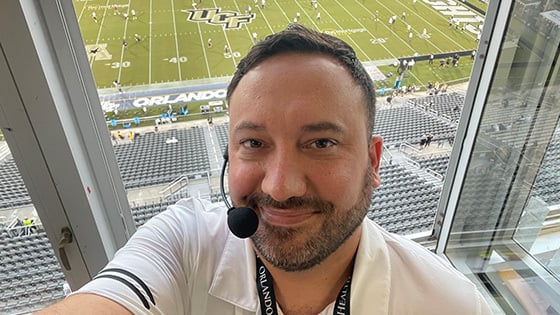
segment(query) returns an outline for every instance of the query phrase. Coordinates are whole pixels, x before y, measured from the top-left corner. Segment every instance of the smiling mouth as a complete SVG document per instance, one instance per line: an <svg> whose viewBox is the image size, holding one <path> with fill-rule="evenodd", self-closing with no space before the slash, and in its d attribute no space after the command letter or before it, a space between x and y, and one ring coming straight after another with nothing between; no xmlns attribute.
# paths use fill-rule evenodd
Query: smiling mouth
<svg viewBox="0 0 560 315"><path fill-rule="evenodd" d="M286 226L284 227L299 225L301 224L316 214L315 212L303 209L283 209L263 207L259 207L260 213L263 219L268 223L275 226Z"/></svg>

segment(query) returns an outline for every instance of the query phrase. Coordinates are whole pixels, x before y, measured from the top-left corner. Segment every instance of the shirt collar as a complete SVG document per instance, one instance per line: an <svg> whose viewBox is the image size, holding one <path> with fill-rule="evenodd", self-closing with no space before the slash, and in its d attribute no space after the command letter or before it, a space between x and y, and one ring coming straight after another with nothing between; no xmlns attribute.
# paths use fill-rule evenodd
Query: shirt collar
<svg viewBox="0 0 560 315"><path fill-rule="evenodd" d="M356 257L352 278L351 293L351 310L352 314L388 314L391 284L391 268L389 258L388 249L383 236L374 222L366 218L362 224L362 233L360 243Z"/></svg>
<svg viewBox="0 0 560 315"><path fill-rule="evenodd" d="M387 246L381 233L373 221L365 219L362 225L362 234L357 254L352 278L351 293L351 309L353 314L387 314L389 309L391 271ZM241 240L229 233L223 253L220 259L209 291L211 295L249 311L256 312L258 307L258 299L255 276L256 264L253 250L250 239Z"/></svg>
<svg viewBox="0 0 560 315"><path fill-rule="evenodd" d="M210 295L252 312L256 312L258 305L258 298L256 286L256 264L253 250L250 239L239 239L229 232L221 258L219 260L209 292Z"/></svg>

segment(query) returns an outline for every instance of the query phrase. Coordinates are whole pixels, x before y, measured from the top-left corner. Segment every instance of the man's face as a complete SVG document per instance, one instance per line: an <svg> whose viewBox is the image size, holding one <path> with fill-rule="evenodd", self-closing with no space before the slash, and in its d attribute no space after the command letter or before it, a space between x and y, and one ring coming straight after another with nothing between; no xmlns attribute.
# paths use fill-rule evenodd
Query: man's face
<svg viewBox="0 0 560 315"><path fill-rule="evenodd" d="M252 239L259 254L276 267L288 271L305 270L319 263L336 250L353 233L363 220L370 202L372 189L379 185L378 169L381 150L381 138L367 136L367 114L364 103L364 94L345 68L330 57L318 54L302 54L290 53L271 57L249 71L241 80L230 98L229 173L230 194L235 206L245 205L253 208L259 217L259 227Z"/></svg>

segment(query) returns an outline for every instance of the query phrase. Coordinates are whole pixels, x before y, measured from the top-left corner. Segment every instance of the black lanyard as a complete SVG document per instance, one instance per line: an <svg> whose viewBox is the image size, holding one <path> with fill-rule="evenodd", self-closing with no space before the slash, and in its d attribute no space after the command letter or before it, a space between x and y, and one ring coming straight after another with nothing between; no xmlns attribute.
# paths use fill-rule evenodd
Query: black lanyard
<svg viewBox="0 0 560 315"><path fill-rule="evenodd" d="M261 315L277 315L277 309L271 274L266 268L260 259L256 256L256 282L261 308ZM349 277L339 293L335 303L333 315L350 315L350 297L351 277Z"/></svg>

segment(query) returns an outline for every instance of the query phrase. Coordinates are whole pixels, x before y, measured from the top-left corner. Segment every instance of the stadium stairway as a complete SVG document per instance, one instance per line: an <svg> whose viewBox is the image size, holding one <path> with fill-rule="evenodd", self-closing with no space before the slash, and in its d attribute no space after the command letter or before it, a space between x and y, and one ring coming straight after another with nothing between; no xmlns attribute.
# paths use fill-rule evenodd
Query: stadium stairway
<svg viewBox="0 0 560 315"><path fill-rule="evenodd" d="M400 152L392 152L392 159L393 163L397 163L404 167L412 173L416 175L427 183L435 186L436 187L443 187L443 180L432 173L423 168L417 163L413 161L409 158L404 153Z"/></svg>
<svg viewBox="0 0 560 315"><path fill-rule="evenodd" d="M208 150L207 149L208 154L208 158L211 170L220 170L222 166L223 160L223 153L221 152L219 140L217 133L216 135L215 127L211 126L206 126L204 129L204 136L205 140Z"/></svg>

